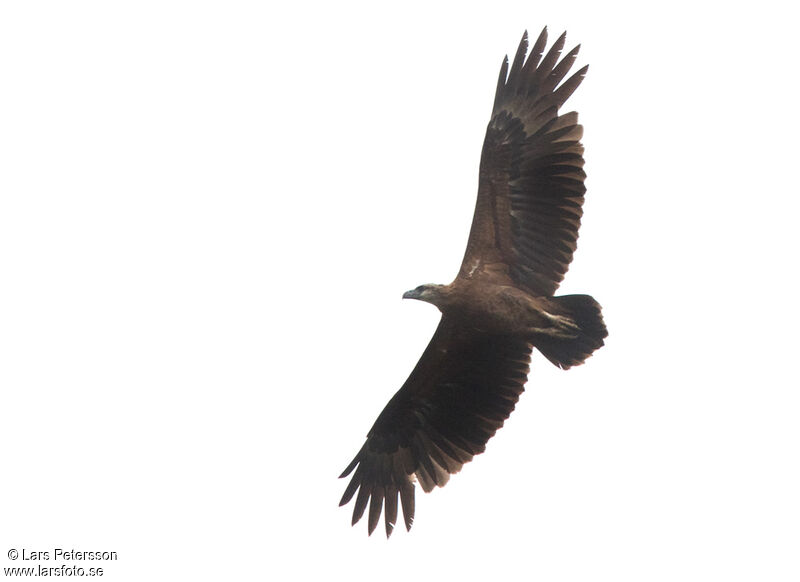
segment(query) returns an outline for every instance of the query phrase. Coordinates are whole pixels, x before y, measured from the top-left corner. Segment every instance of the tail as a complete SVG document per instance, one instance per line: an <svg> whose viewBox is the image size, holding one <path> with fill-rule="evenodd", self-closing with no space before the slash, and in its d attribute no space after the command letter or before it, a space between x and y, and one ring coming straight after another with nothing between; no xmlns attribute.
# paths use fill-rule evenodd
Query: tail
<svg viewBox="0 0 800 582"><path fill-rule="evenodd" d="M601 307L590 295L566 295L552 298L553 302L561 315L569 317L577 326L576 337L565 338L542 335L537 337L534 344L543 355L556 366L565 369L581 364L597 349L604 344L603 340L608 334L602 316Z"/></svg>

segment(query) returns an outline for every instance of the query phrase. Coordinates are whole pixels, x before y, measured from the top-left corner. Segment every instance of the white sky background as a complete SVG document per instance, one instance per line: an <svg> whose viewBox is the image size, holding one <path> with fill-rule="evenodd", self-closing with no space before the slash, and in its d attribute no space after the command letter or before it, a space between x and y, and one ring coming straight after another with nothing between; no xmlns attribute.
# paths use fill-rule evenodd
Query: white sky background
<svg viewBox="0 0 800 582"><path fill-rule="evenodd" d="M107 580L428 579L645 580L797 580L800 575L800 382L798 378L797 108L795 18L768 1L737 9L729 4L673 3L656 10L643 3L521 2L379 8L377 4L309 3L280 9L253 2L10 2L0 7L0 437L4 478L0 482L0 565L13 567L6 550L115 550L120 560L103 564ZM458 270L473 210L480 150L503 54L513 53L525 27L535 36L546 23L553 39L566 28L569 46L583 44L577 67L590 62L589 75L569 103L584 123L588 190L578 252L561 290L592 293L603 305L610 334L606 345L582 367L562 373L535 353L527 390L505 428L445 488L417 496L417 521L411 533L366 536L366 522L350 529L351 507L336 507L346 482L336 478L357 451L376 416L416 363L439 319L434 307L399 297L422 282L449 282Z"/></svg>

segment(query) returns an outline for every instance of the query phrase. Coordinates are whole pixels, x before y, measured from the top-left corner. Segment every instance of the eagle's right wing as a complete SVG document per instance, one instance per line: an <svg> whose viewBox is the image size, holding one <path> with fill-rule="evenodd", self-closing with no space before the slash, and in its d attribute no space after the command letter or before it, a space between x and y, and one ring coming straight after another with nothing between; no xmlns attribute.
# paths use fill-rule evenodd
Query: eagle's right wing
<svg viewBox="0 0 800 582"><path fill-rule="evenodd" d="M487 442L503 424L514 408L527 377L531 345L523 339L483 334L459 325L444 316L423 355L407 380L386 406L367 435L367 440L341 477L353 474L339 505L345 505L358 492L353 513L353 525L362 518L369 501L368 532L373 533L385 504L386 537L391 535L397 516L399 494L406 527L410 529L414 516L414 479L418 481L426 492L446 483L450 474L455 473L476 454L483 452Z"/></svg>

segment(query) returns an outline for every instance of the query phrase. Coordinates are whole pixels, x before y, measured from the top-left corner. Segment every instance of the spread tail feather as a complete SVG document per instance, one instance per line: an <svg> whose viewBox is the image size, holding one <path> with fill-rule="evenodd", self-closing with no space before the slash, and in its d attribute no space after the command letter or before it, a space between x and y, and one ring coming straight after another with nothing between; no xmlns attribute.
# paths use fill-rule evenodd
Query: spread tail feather
<svg viewBox="0 0 800 582"><path fill-rule="evenodd" d="M568 338L543 335L536 338L534 345L547 359L560 368L565 369L581 364L597 349L604 344L603 340L608 334L603 319L600 306L590 295L567 295L552 298L553 303L557 306L560 315L568 316L577 326L576 336Z"/></svg>

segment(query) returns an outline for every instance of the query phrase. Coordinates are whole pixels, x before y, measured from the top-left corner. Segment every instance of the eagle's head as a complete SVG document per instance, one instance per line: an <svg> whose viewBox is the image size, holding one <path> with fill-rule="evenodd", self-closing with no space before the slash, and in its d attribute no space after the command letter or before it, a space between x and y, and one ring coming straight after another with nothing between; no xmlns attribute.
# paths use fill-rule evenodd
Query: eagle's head
<svg viewBox="0 0 800 582"><path fill-rule="evenodd" d="M427 302L438 306L438 304L443 295L443 289L447 286L438 284L423 284L412 290L408 291L403 294L403 299L415 299Z"/></svg>

